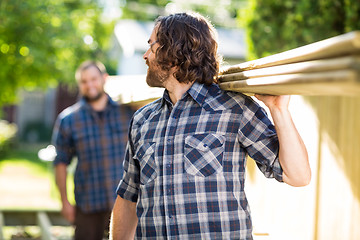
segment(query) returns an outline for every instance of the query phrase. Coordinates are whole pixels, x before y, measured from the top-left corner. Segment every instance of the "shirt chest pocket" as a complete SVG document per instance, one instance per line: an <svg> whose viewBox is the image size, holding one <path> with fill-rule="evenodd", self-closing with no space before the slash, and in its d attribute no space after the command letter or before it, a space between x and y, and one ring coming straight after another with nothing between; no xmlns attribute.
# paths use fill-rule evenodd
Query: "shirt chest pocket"
<svg viewBox="0 0 360 240"><path fill-rule="evenodd" d="M155 143L145 143L138 147L137 152L136 152L134 157L138 160L140 167L140 183L144 185L150 182L156 178L158 174L158 169L157 165L155 161Z"/></svg>
<svg viewBox="0 0 360 240"><path fill-rule="evenodd" d="M188 136L185 138L184 157L185 157L184 164L184 168L187 173L196 176L205 177L222 172L222 164L223 158L225 137L220 135L212 134L196 134L194 135Z"/></svg>

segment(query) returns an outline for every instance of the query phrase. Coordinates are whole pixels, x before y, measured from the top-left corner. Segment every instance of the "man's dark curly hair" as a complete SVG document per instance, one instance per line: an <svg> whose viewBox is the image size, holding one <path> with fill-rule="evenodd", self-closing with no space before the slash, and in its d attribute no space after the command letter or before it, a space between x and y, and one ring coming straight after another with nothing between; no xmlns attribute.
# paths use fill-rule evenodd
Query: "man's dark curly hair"
<svg viewBox="0 0 360 240"><path fill-rule="evenodd" d="M209 21L204 17L196 13L178 13L163 17L159 17L154 24L157 28L156 39L160 46L156 52L158 64L165 70L169 70L173 67L178 67L173 76L181 83L197 82L209 85L216 81L219 69L221 58L217 52L218 45L216 39L216 31Z"/></svg>

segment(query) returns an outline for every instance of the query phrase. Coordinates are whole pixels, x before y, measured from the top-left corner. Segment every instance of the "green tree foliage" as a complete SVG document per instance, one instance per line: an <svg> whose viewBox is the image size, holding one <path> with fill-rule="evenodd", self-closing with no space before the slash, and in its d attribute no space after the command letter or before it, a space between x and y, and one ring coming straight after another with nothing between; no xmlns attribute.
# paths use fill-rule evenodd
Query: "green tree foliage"
<svg viewBox="0 0 360 240"><path fill-rule="evenodd" d="M253 59L284 51L311 43L348 32L354 30L360 30L360 1L346 0L297 0L299 1L287 0L280 1L276 0L249 0L249 4L247 10L238 14L241 16L240 20L246 28L247 32L249 52L249 59Z"/></svg>
<svg viewBox="0 0 360 240"><path fill-rule="evenodd" d="M17 127L16 125L12 123L8 123L7 121L1 120L0 121L0 130L1 128L0 135L0 158L8 151L10 146L16 135L17 131Z"/></svg>
<svg viewBox="0 0 360 240"><path fill-rule="evenodd" d="M122 18L127 19L134 19L142 21L151 21L155 19L157 17L164 14L166 5L172 1L169 0L127 0L122 8Z"/></svg>
<svg viewBox="0 0 360 240"><path fill-rule="evenodd" d="M106 27L100 20L101 9L93 2L84 0L45 0L41 1L33 0L0 0L0 7L0 96L0 106L6 103L10 103L15 100L17 91L20 87L31 88L55 85L60 81L74 82L74 72L80 61L90 58L105 60L104 51L112 29L110 26Z"/></svg>
<svg viewBox="0 0 360 240"><path fill-rule="evenodd" d="M228 27L232 28L236 27L237 9L242 8L245 4L247 0L209 0L205 1L187 0L125 0L122 9L122 18L126 19L134 19L146 21L152 21L160 15L166 15L170 13L176 12L193 11L198 12L208 17L215 26Z"/></svg>

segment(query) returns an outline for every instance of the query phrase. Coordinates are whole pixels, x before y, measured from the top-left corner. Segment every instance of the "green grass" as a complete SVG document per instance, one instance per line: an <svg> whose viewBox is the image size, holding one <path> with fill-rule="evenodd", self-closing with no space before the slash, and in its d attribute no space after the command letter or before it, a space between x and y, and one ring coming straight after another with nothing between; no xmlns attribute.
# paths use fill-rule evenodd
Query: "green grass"
<svg viewBox="0 0 360 240"><path fill-rule="evenodd" d="M29 177L34 176L37 178L41 178L44 182L48 182L51 186L51 189L47 196L56 201L60 201L60 197L55 183L54 169L53 168L52 162L47 162L43 161L38 158L38 152L41 148L46 147L46 144L19 144L5 154L0 159L0 176L6 172L13 171L13 175L19 174L16 169L22 169L22 172L26 172L29 176ZM67 185L68 193L68 197L70 202L74 203L74 197L73 190L74 188L72 171L73 173L74 166L71 165L68 176ZM21 191L28 190L30 195L32 193L31 186L20 188ZM11 180L7 182L11 185L12 184ZM33 207L29 206L27 207L30 209ZM26 186L26 182L23 184ZM14 186L15 189L18 186Z"/></svg>
<svg viewBox="0 0 360 240"><path fill-rule="evenodd" d="M38 158L37 153L38 150L35 147L34 150L17 148L9 151L6 155L1 158L0 159L0 173L3 168L10 165L13 166L20 166L28 168L34 174L48 177L49 173L49 163L42 161Z"/></svg>

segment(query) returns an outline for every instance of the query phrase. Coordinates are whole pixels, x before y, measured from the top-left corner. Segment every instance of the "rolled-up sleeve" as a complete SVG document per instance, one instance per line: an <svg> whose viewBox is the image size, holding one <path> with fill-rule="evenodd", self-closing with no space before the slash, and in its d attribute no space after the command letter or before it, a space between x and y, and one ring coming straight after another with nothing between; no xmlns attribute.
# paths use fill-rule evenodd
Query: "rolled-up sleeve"
<svg viewBox="0 0 360 240"><path fill-rule="evenodd" d="M53 164L56 165L60 163L63 163L67 165L70 164L75 152L74 143L71 133L71 130L69 122L64 118L60 115L56 121L54 128L52 139L52 144L55 146L56 150L56 156L54 161Z"/></svg>
<svg viewBox="0 0 360 240"><path fill-rule="evenodd" d="M133 145L131 140L131 136L129 134L129 140L126 148L125 157L123 164L124 168L124 172L123 177L118 186L116 191L118 195L124 199L134 202L136 202L138 198L138 194L140 181L140 176L139 169L140 169L138 161L134 158L134 154Z"/></svg>
<svg viewBox="0 0 360 240"><path fill-rule="evenodd" d="M258 167L267 178L275 178L277 181L282 182L282 169L280 164L278 155L279 151L279 143L275 128L263 108L262 108L256 103L249 99L250 103L245 105L249 107L243 109L243 112L239 130L239 138L240 144L244 147L251 158L255 160Z"/></svg>

